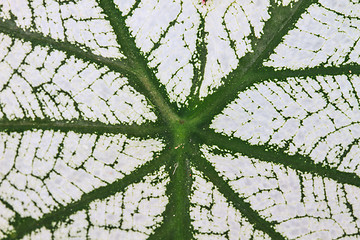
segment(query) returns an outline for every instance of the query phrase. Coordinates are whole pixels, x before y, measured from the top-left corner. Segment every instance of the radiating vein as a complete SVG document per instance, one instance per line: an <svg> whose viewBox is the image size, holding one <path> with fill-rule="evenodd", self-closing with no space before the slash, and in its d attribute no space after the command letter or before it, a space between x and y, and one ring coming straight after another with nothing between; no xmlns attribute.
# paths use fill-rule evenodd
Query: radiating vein
<svg viewBox="0 0 360 240"><path fill-rule="evenodd" d="M124 190L128 186L134 183L141 181L144 176L157 170L169 160L169 151L164 150L160 156L142 166L123 178L105 186L96 189L82 196L80 200L71 203L65 206L63 206L45 215L37 221L31 218L18 218L15 222L11 223L16 231L11 233L4 239L19 239L32 232L43 227L51 229L53 228L53 224L66 220L68 217L77 212L84 209L88 209L90 203L96 200L101 200L113 195Z"/></svg>
<svg viewBox="0 0 360 240"><path fill-rule="evenodd" d="M296 70L285 69L277 70L271 67L262 67L257 71L253 73L254 83L266 80L285 79L291 77L314 77L318 76L341 75L360 75L360 64L346 64L348 65L334 66L327 66L329 67L321 66Z"/></svg>
<svg viewBox="0 0 360 240"><path fill-rule="evenodd" d="M172 152L169 161L170 165L166 166L170 176L170 182L167 186L166 195L169 196L169 202L164 213L164 222L155 232L149 239L172 239L176 240L193 239L189 213L190 203L189 197L191 192L192 180L190 169L190 163L192 156L192 145L188 144L187 140L184 136L176 139L171 146Z"/></svg>
<svg viewBox="0 0 360 240"><path fill-rule="evenodd" d="M343 172L333 168L314 163L310 157L301 155L299 154L291 155L287 153L282 149L273 149L266 146L252 145L247 142L237 138L230 138L221 134L208 131L199 132L199 136L205 144L211 145L215 145L221 148L229 150L233 152L237 152L249 157L258 159L262 161L278 164L280 164L305 173L310 173L315 175L332 179L339 183L352 185L355 186L360 187L360 177L353 173Z"/></svg>
<svg viewBox="0 0 360 240"><path fill-rule="evenodd" d="M117 37L117 40L123 52L128 58L131 63L137 82L132 84L140 85L136 89L150 99L150 100L156 107L164 119L169 120L166 122L178 122L179 118L171 107L165 90L160 88L158 84L158 80L148 66L144 57L136 46L133 36L130 35L129 28L126 26L125 19L112 1L108 0L98 0L100 6L103 10L113 29ZM129 78L130 84L134 79Z"/></svg>
<svg viewBox="0 0 360 240"><path fill-rule="evenodd" d="M220 193L224 195L229 202L231 202L234 207L239 211L240 211L243 216L247 218L250 223L253 224L255 229L262 231L267 234L273 239L286 239L274 229L271 223L263 219L256 211L252 209L249 203L247 202L236 193L223 178L220 177L214 168L207 160L200 156L193 162L197 169L203 173L218 189Z"/></svg>
<svg viewBox="0 0 360 240"><path fill-rule="evenodd" d="M102 57L104 56L94 54L89 51L82 50L80 46L77 46L69 42L67 42L56 40L38 33L23 29L17 26L13 20L4 20L0 19L0 33L3 33L12 37L12 38L19 39L30 42L32 45L37 46L49 47L66 53L69 56L74 56L81 59L97 64L101 66L106 66L111 69L126 75L132 72L132 67L127 59L117 60L117 59Z"/></svg>
<svg viewBox="0 0 360 240"><path fill-rule="evenodd" d="M197 103L199 99L200 89L202 83L204 79L206 62L208 53L206 40L205 40L208 33L205 30L205 20L203 16L199 13L200 19L200 23L198 29L196 43L196 50L190 62L193 66L193 72L192 85L190 91L190 100L189 107L190 109L194 107L193 105Z"/></svg>
<svg viewBox="0 0 360 240"><path fill-rule="evenodd" d="M129 137L161 137L162 133L167 130L162 126L158 126L157 124L149 123L138 125L134 124L130 125L122 124L115 124L113 125L100 122L95 122L82 120L64 121L55 120L55 121L40 119L34 119L36 120L28 119L14 120L0 119L0 131L5 132L7 131L12 132L21 132L33 129L50 130L65 132L69 132L70 131L80 133L96 133L101 134L106 133L125 134Z"/></svg>
<svg viewBox="0 0 360 240"><path fill-rule="evenodd" d="M292 28L294 23L298 20L303 12L315 1L309 0L301 0L289 6L285 7L280 6L272 8L268 11L272 12L270 20L265 24L264 33L260 39L252 38L252 44L254 47L254 51L240 60L237 68L224 79L224 85L218 88L215 93L207 96L203 102L199 102L197 108L192 111L188 112L187 116L196 124L209 124L213 116L221 112L222 109L237 96L238 92L252 85L254 80L251 76L251 71L254 71L263 60L267 58L267 57L279 43L284 35Z"/></svg>

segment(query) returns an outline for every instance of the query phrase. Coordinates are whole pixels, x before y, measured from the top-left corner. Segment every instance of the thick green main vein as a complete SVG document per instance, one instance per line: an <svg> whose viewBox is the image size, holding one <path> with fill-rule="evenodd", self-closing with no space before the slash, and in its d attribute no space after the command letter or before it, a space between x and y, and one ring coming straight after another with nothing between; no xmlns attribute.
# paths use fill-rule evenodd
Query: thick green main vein
<svg viewBox="0 0 360 240"><path fill-rule="evenodd" d="M0 132L21 132L34 129L45 130L49 130L65 132L69 132L70 131L78 133L102 134L106 133L121 134L125 134L129 137L161 137L162 132L164 132L166 128L149 123L140 125L133 124L131 125L117 124L115 125L107 124L100 122L94 122L81 120L67 121L55 121L40 119L33 120L29 119L14 120L10 120L0 119Z"/></svg>
<svg viewBox="0 0 360 240"><path fill-rule="evenodd" d="M218 188L219 192L223 194L226 199L239 211L240 211L243 216L247 218L250 223L253 224L254 228L263 232L269 235L272 239L276 240L285 239L281 234L276 231L270 223L262 218L256 211L251 208L251 205L242 198L230 187L228 183L224 181L224 179L220 177L212 165L205 159L200 156L193 163L199 171L203 172L206 177ZM201 154L199 148L198 150L198 154Z"/></svg>
<svg viewBox="0 0 360 240"><path fill-rule="evenodd" d="M155 232L149 239L159 240L160 239L169 240L167 239L176 240L187 240L193 239L191 226L189 209L190 207L190 202L189 198L191 191L192 179L190 169L191 154L189 154L192 150L192 146L189 142L189 133L186 128L180 124L180 126L177 126L173 136L173 140L169 147L172 151L169 161L170 165L167 166L167 170L170 175L170 182L167 186L166 194L169 198L169 201L163 214L164 218L164 222Z"/></svg>
<svg viewBox="0 0 360 240"><path fill-rule="evenodd" d="M360 64L346 64L348 65L336 66L331 66L327 67L321 66L317 67L294 70L287 69L283 70L275 70L271 67L263 67L253 74L254 79L258 79L257 82L264 80L268 80L285 79L291 77L309 77L313 78L319 76L324 76L347 75L360 75Z"/></svg>
<svg viewBox="0 0 360 240"><path fill-rule="evenodd" d="M258 82L257 78L252 77L252 72L256 73L257 69L262 62L273 50L280 42L283 36L292 28L294 24L300 17L303 12L315 1L311 0L301 0L286 7L280 6L272 8L271 18L266 23L264 27L264 33L260 39L252 38L254 51L248 54L239 61L238 67L223 80L224 84L216 90L216 92L206 97L203 102L199 102L197 108L188 113L187 117L191 119L195 124L204 125L208 125L213 117L222 111L227 104L236 98L239 92L254 84L254 80Z"/></svg>
<svg viewBox="0 0 360 240"><path fill-rule="evenodd" d="M136 46L134 37L130 33L129 29L126 25L125 20L121 13L115 5L113 1L109 0L98 0L99 5L103 10L106 16L106 18L110 23L117 37L117 41L121 47L121 49L131 63L134 76L137 76L134 80L129 76L129 81L133 84L138 86L136 89L148 98L156 108L167 123L171 124L179 121L179 118L169 103L169 100L165 90L160 88L159 83L154 74L149 68L145 59L138 48Z"/></svg>
<svg viewBox="0 0 360 240"><path fill-rule="evenodd" d="M10 233L5 239L20 239L24 236L34 231L43 227L50 229L54 228L54 224L68 219L68 217L77 212L88 208L90 203L96 200L101 200L113 195L124 190L128 185L139 182L147 175L157 170L168 161L170 155L168 150L164 150L159 158L157 158L145 164L128 175L123 178L105 186L96 189L83 195L80 199L65 206L63 206L45 215L37 221L31 218L17 218L12 224L15 230L15 232Z"/></svg>
<svg viewBox="0 0 360 240"><path fill-rule="evenodd" d="M223 149L227 149L233 152L237 152L249 157L258 159L262 161L283 165L286 167L306 173L310 173L319 176L335 180L337 182L343 184L347 184L360 187L360 177L354 173L343 172L325 165L317 164L310 158L299 154L292 155L286 154L283 149L275 150L265 146L256 145L252 145L247 142L237 138L230 138L221 134L208 131L199 133L202 142L208 145L216 145Z"/></svg>
<svg viewBox="0 0 360 240"><path fill-rule="evenodd" d="M83 51L80 47L68 42L61 41L50 38L38 33L24 30L17 26L13 20L5 20L0 19L0 32L12 37L13 38L23 40L30 43L34 46L39 46L46 47L63 52L69 56L73 56L77 58L81 59L87 62L95 63L101 66L106 66L113 70L114 70L126 75L132 72L132 67L126 59L118 60L111 58L107 58L100 55L93 54L89 51Z"/></svg>
<svg viewBox="0 0 360 240"><path fill-rule="evenodd" d="M205 19L198 10L198 14L200 18L200 23L198 29L197 37L196 42L196 50L190 62L193 66L193 72L192 85L190 90L189 109L193 109L199 100L200 88L202 83L204 79L206 63L208 53L206 39L208 33L205 30Z"/></svg>

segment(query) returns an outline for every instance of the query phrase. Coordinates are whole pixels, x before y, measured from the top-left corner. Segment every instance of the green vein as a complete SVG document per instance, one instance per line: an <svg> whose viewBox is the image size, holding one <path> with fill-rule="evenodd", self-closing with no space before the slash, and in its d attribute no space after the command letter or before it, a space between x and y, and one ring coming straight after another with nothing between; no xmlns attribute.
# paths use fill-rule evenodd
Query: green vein
<svg viewBox="0 0 360 240"><path fill-rule="evenodd" d="M13 222L14 231L8 234L4 239L20 239L26 235L40 228L45 227L49 229L53 229L53 224L61 221L65 221L68 217L77 212L88 208L90 203L96 200L101 200L113 195L124 190L128 185L139 182L147 175L157 170L168 161L169 151L165 150L160 157L148 162L128 175L123 178L105 186L96 189L83 195L80 200L71 203L65 206L61 206L56 210L50 213L46 214L38 220L36 220L29 218L20 218Z"/></svg>
<svg viewBox="0 0 360 240"><path fill-rule="evenodd" d="M290 155L283 149L276 149L276 150L264 145L252 145L238 138L230 138L218 133L214 133L208 130L198 134L205 144L210 145L216 145L221 148L229 150L233 152L238 152L249 157L258 159L262 161L278 164L306 173L310 173L315 175L332 179L341 184L347 184L360 187L360 177L354 173L343 172L325 165L315 163L310 157L298 154Z"/></svg>
<svg viewBox="0 0 360 240"><path fill-rule="evenodd" d="M106 133L121 134L125 134L129 137L161 137L160 134L166 130L164 127L156 125L157 124L148 123L140 125L132 124L133 125L117 124L113 125L100 122L95 122L82 120L64 121L56 121L40 119L34 119L36 120L28 119L14 120L0 119L0 132L21 132L36 129L47 130L51 130L64 132L68 132L70 131L80 133L94 133L101 134Z"/></svg>
<svg viewBox="0 0 360 240"><path fill-rule="evenodd" d="M199 103L196 109L190 110L186 117L192 121L195 125L208 125L213 117L222 111L226 105L236 98L239 91L241 91L252 85L255 78L252 76L252 72L256 72L258 66L273 50L280 42L282 38L289 30L293 28L294 23L298 20L303 12L315 1L311 0L301 0L288 7L278 6L271 9L271 18L266 22L263 35L260 39L253 38L252 44L254 48L253 52L248 54L240 60L237 68L224 79L224 85L218 88L215 93L207 96L204 101Z"/></svg>
<svg viewBox="0 0 360 240"><path fill-rule="evenodd" d="M285 7L282 6L270 8L271 16L270 20L265 24L263 36L259 39L255 39L253 46L256 46L255 54L257 52L259 54L254 62L255 67L260 67L263 61L269 57L273 53L275 48L280 44L284 37L290 30L294 28L297 22L309 6L318 2L318 0L300 0L295 3L291 3L289 6ZM272 0L272 6L276 6L275 0Z"/></svg>
<svg viewBox="0 0 360 240"><path fill-rule="evenodd" d="M320 66L312 68L306 68L302 69L294 70L287 69L277 70L271 67L262 67L257 71L253 73L254 79L258 79L257 83L261 80L276 79L285 79L291 77L314 77L318 76L341 75L360 75L360 64L346 64L348 65L336 66L330 66L328 67Z"/></svg>
<svg viewBox="0 0 360 240"><path fill-rule="evenodd" d="M174 135L174 140L170 147L172 150L172 154L167 169L170 175L170 182L167 186L166 194L169 198L169 201L163 214L164 218L164 222L155 232L149 239L159 240L160 239L184 240L189 239L193 239L191 231L192 229L189 212L190 204L189 198L191 191L192 179L190 173L190 161L192 149L192 145L189 144L188 132L187 128L182 126L177 128Z"/></svg>
<svg viewBox="0 0 360 240"><path fill-rule="evenodd" d="M13 38L23 40L31 43L32 45L37 46L49 47L49 48L64 52L68 56L73 56L88 62L92 62L101 66L106 66L123 74L128 74L132 72L132 67L126 59L118 60L111 58L107 58L100 55L94 54L89 51L83 51L80 47L69 42L61 41L50 38L38 33L23 29L17 26L13 20L2 20L0 17L0 32L12 37Z"/></svg>
<svg viewBox="0 0 360 240"><path fill-rule="evenodd" d="M251 208L251 205L238 195L229 185L223 178L219 176L219 175L211 164L207 160L200 156L193 162L197 170L201 171L218 189L220 193L224 195L227 200L245 217L246 217L251 224L253 224L254 228L259 230L269 235L273 239L280 240L285 238L273 228L272 224L261 217L256 211ZM198 150L199 155L201 150Z"/></svg>
<svg viewBox="0 0 360 240"><path fill-rule="evenodd" d="M189 108L191 109L195 107L199 100L200 88L204 78L206 63L208 53L207 46L206 38L208 33L205 30L205 19L197 9L198 14L200 18L200 22L197 33L196 46L196 50L192 57L190 61L193 67L193 72L192 85L190 91Z"/></svg>
<svg viewBox="0 0 360 240"><path fill-rule="evenodd" d="M174 123L179 121L179 118L171 106L165 90L160 87L159 83L154 74L148 66L146 60L140 51L136 46L134 38L130 33L130 29L126 26L125 19L112 1L108 0L98 0L99 5L103 10L106 16L105 18L109 21L117 37L117 41L121 47L123 54L125 54L129 60L132 66L134 74L139 82L134 82L135 85L140 85L137 90L146 96L155 106L167 123ZM129 81L133 81L130 77Z"/></svg>

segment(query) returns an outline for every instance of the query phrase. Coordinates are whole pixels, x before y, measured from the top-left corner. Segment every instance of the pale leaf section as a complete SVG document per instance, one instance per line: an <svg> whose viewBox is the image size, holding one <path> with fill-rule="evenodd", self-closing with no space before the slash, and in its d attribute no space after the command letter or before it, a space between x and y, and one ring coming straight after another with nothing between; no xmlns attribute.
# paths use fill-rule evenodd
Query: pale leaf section
<svg viewBox="0 0 360 240"><path fill-rule="evenodd" d="M112 72L106 67L100 67L96 65L71 56L67 57L65 53L47 48L38 46L34 47L29 43L18 40L13 40L7 36L0 33L0 69L1 73L0 90L0 118L6 118L11 120L27 118L34 119L68 120L77 119L96 121L113 124L124 123L135 123L140 124L146 121L156 121L156 116L152 111L145 98L128 85L128 81L118 73Z"/></svg>
<svg viewBox="0 0 360 240"><path fill-rule="evenodd" d="M250 36L260 37L265 23L270 17L268 10L270 1L247 1L209 1L204 5L200 1L186 0L182 1L176 0L172 1L164 0L157 1L147 0L139 3L131 14L124 16L137 45L149 61L149 66L154 69L156 75L162 84L164 84L171 100L181 105L186 102L191 90L191 85L203 82L203 86L197 86L194 93L204 97L213 89L221 84L221 78L227 75L232 70L237 67L238 60L251 50ZM120 10L127 14L130 7L126 4L119 4Z"/></svg>
<svg viewBox="0 0 360 240"><path fill-rule="evenodd" d="M277 0L276 3L280 5L281 4L283 6L289 6L287 5L300 1L298 0Z"/></svg>
<svg viewBox="0 0 360 240"><path fill-rule="evenodd" d="M116 41L116 37L108 21L106 21L101 9L97 5L96 0L82 0L66 1L44 0L34 0L30 1L26 0L5 0L0 2L1 11L0 17L4 19L9 19L13 16L17 25L22 28L28 30L38 32L53 39L73 43L84 49L89 49L94 53L104 57L117 58L123 58L123 54L120 51L120 47Z"/></svg>
<svg viewBox="0 0 360 240"><path fill-rule="evenodd" d="M13 226L11 226L10 222L15 216L15 212L12 210L7 208L2 202L2 200L0 200L0 239L5 238L6 234L7 233L14 230Z"/></svg>
<svg viewBox="0 0 360 240"><path fill-rule="evenodd" d="M206 179L203 174L195 169L192 169L194 180L192 187L190 214L195 233L194 235L195 239L211 240L220 239L240 239L244 240L249 239L270 239L268 235L260 231L255 229L241 213L233 207L211 182Z"/></svg>
<svg viewBox="0 0 360 240"><path fill-rule="evenodd" d="M152 175L145 176L141 182L130 185L125 190L103 200L95 200L90 204L88 209L78 212L72 215L65 221L60 223L54 224L51 231L45 228L38 230L23 238L31 240L56 239L136 239L145 239L160 225L163 219L162 213L165 209L168 199L165 193L165 187L169 179L163 168L159 170Z"/></svg>
<svg viewBox="0 0 360 240"><path fill-rule="evenodd" d="M336 239L347 236L358 235L360 231L360 208L358 197L360 193L360 189L354 186L339 184L332 180L309 174L305 174L279 165L263 162L256 159L246 157L239 154L233 155L227 152L221 155L211 152L218 147L203 146L202 150L204 155L237 193L252 205L250 206L259 213L266 220L274 223L277 231L283 234L286 239L299 239L303 240L322 239Z"/></svg>
<svg viewBox="0 0 360 240"><path fill-rule="evenodd" d="M322 0L317 3L310 6L296 24L294 29L290 31L283 39L282 43L275 49L275 53L270 56L269 60L263 64L267 66L272 66L279 69L287 68L294 69L313 67L321 65L328 66L338 66L342 64L356 63L360 63L360 28L360 4L358 1L344 0L339 1L335 0Z"/></svg>
<svg viewBox="0 0 360 240"><path fill-rule="evenodd" d="M126 15L131 14L131 10L133 10L136 5L135 4L139 1L137 0L129 0L125 1L119 0L113 0L114 4L119 8L122 14L122 15Z"/></svg>
<svg viewBox="0 0 360 240"><path fill-rule="evenodd" d="M61 206L80 199L82 195L87 193L99 187L104 186L124 177L140 166L154 158L155 154L163 148L163 143L155 139L142 140L134 138L130 139L122 135L107 134L103 135L87 134L79 134L72 132L65 133L50 131L37 130L20 133L1 133L0 152L0 198L11 205L21 217L30 217L37 219ZM0 216L5 219L10 213L1 210ZM0 229L6 228L6 224L0 221Z"/></svg>
<svg viewBox="0 0 360 240"><path fill-rule="evenodd" d="M208 56L207 57L203 83L200 89L200 97L204 97L212 92L219 86L223 84L222 79L237 67L239 59L252 50L251 41L251 37L260 38L263 32L262 31L266 21L271 17L268 11L270 4L270 0L261 0L215 1L210 1L205 10L201 11L204 16L205 24L205 29L208 34L206 39Z"/></svg>
<svg viewBox="0 0 360 240"><path fill-rule="evenodd" d="M216 131L248 141L252 144L268 145L283 148L290 154L298 153L310 156L316 163L320 162L328 166L335 167L340 171L353 172L360 176L359 162L360 152L360 121L360 106L359 102L360 90L360 78L354 75L346 76L342 75L311 78L289 78L283 82L268 82L257 85L239 94L239 98L227 106L220 115L216 116L211 125Z"/></svg>
<svg viewBox="0 0 360 240"><path fill-rule="evenodd" d="M191 62L195 61L196 42L197 30L200 23L199 16L191 1L184 2L163 0L157 1L149 1L141 1L138 8L135 9L132 15L127 18L126 22L129 26L132 34L135 38L136 44L148 59L150 67L154 69L156 76L165 87L171 100L183 104L190 93L192 82L194 67Z"/></svg>

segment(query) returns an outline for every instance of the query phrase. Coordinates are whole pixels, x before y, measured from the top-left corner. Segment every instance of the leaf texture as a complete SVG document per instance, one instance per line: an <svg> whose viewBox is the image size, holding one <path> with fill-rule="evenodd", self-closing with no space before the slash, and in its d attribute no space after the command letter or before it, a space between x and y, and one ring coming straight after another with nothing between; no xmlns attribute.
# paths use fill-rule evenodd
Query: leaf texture
<svg viewBox="0 0 360 240"><path fill-rule="evenodd" d="M8 1L0 1L0 239L266 239L360 239L360 65L359 2L354 0L237 0L233 1L197 0L22 0Z"/></svg>

